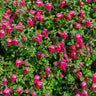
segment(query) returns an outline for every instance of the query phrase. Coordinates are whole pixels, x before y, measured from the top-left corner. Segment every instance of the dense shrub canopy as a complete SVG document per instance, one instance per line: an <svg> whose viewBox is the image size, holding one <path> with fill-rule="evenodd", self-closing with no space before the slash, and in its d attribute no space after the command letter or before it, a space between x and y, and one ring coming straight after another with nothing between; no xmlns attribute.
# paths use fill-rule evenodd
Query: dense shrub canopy
<svg viewBox="0 0 96 96"><path fill-rule="evenodd" d="M2 0L0 3L1 8L0 12L0 95L7 96L20 96L18 95L27 96L83 96L96 96L96 68L96 22L96 0Z"/></svg>

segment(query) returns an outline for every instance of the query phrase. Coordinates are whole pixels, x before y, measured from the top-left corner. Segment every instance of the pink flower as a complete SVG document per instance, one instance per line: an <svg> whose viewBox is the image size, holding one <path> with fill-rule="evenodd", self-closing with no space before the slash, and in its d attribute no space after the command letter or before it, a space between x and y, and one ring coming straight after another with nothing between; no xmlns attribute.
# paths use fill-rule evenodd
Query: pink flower
<svg viewBox="0 0 96 96"><path fill-rule="evenodd" d="M66 48L64 46L64 45L63 41L60 41L59 43L62 49Z"/></svg>
<svg viewBox="0 0 96 96"><path fill-rule="evenodd" d="M55 49L57 53L59 53L61 49L61 48L60 44L57 44L57 47Z"/></svg>
<svg viewBox="0 0 96 96"><path fill-rule="evenodd" d="M91 79L93 83L96 83L96 74L93 74L93 75L92 79Z"/></svg>
<svg viewBox="0 0 96 96"><path fill-rule="evenodd" d="M65 18L63 14L61 13L57 13L56 16L56 21L60 20L61 16L63 18Z"/></svg>
<svg viewBox="0 0 96 96"><path fill-rule="evenodd" d="M64 78L63 77L65 76L61 74L60 73L60 77Z"/></svg>
<svg viewBox="0 0 96 96"><path fill-rule="evenodd" d="M85 21L85 25L88 29L91 25L90 19L89 18L86 23Z"/></svg>
<svg viewBox="0 0 96 96"><path fill-rule="evenodd" d="M82 89L84 89L87 85L86 81L83 81L81 84Z"/></svg>
<svg viewBox="0 0 96 96"><path fill-rule="evenodd" d="M21 31L19 32L24 31L25 27L20 21L18 25L19 26L14 26L15 29L17 29L17 31Z"/></svg>
<svg viewBox="0 0 96 96"><path fill-rule="evenodd" d="M39 75L35 75L34 82L36 85L37 81L39 81L40 77Z"/></svg>
<svg viewBox="0 0 96 96"><path fill-rule="evenodd" d="M24 42L27 38L28 37L23 36L21 42Z"/></svg>
<svg viewBox="0 0 96 96"><path fill-rule="evenodd" d="M23 71L25 75L26 74L28 73L28 67L25 67Z"/></svg>
<svg viewBox="0 0 96 96"><path fill-rule="evenodd" d="M19 47L23 48L22 47L22 44L19 43Z"/></svg>
<svg viewBox="0 0 96 96"><path fill-rule="evenodd" d="M73 52L70 54L71 58L75 59L73 60L77 59L77 55L76 52Z"/></svg>
<svg viewBox="0 0 96 96"><path fill-rule="evenodd" d="M6 35L5 34L4 30L0 30L0 38L4 38L2 37Z"/></svg>
<svg viewBox="0 0 96 96"><path fill-rule="evenodd" d="M47 11L51 11L52 7L50 3L47 3L46 7Z"/></svg>
<svg viewBox="0 0 96 96"><path fill-rule="evenodd" d="M70 47L71 53L73 52L76 52L76 46L74 44Z"/></svg>
<svg viewBox="0 0 96 96"><path fill-rule="evenodd" d="M29 93L30 91L27 89L24 90L25 93Z"/></svg>
<svg viewBox="0 0 96 96"><path fill-rule="evenodd" d="M43 29L41 33L43 36L44 34L45 39L47 36L47 30L45 29Z"/></svg>
<svg viewBox="0 0 96 96"><path fill-rule="evenodd" d="M12 39L8 38L6 40L7 46L10 46L11 42L12 44Z"/></svg>
<svg viewBox="0 0 96 96"><path fill-rule="evenodd" d="M82 75L83 77L82 72L79 71L79 73L78 71L76 76L79 80L81 77Z"/></svg>
<svg viewBox="0 0 96 96"><path fill-rule="evenodd" d="M23 60L17 59L16 62L16 67L19 67L21 65L22 61Z"/></svg>
<svg viewBox="0 0 96 96"><path fill-rule="evenodd" d="M65 71L67 67L66 60L62 59L58 64L60 70Z"/></svg>
<svg viewBox="0 0 96 96"><path fill-rule="evenodd" d="M3 86L6 86L7 82L7 79L5 78L2 79L3 82Z"/></svg>
<svg viewBox="0 0 96 96"><path fill-rule="evenodd" d="M88 45L88 42L86 45L87 55L90 55L90 49Z"/></svg>
<svg viewBox="0 0 96 96"><path fill-rule="evenodd" d="M85 0L89 3L93 0Z"/></svg>
<svg viewBox="0 0 96 96"><path fill-rule="evenodd" d="M4 19L6 19L10 21L11 20L8 14L7 13L3 13Z"/></svg>
<svg viewBox="0 0 96 96"><path fill-rule="evenodd" d="M40 15L38 18L39 22L42 23L44 19L43 16L44 15Z"/></svg>
<svg viewBox="0 0 96 96"><path fill-rule="evenodd" d="M82 96L80 95L82 94L78 93L74 96Z"/></svg>
<svg viewBox="0 0 96 96"><path fill-rule="evenodd" d="M39 52L35 55L37 55L37 59L39 59L40 61L42 53L43 52Z"/></svg>
<svg viewBox="0 0 96 96"><path fill-rule="evenodd" d="M17 3L14 1L12 1L13 4L17 7L18 7Z"/></svg>
<svg viewBox="0 0 96 96"><path fill-rule="evenodd" d="M78 32L75 37L76 38L76 42L79 42L81 38L81 36Z"/></svg>
<svg viewBox="0 0 96 96"><path fill-rule="evenodd" d="M44 6L43 2L39 0L37 0L36 3L37 7L41 6L40 5Z"/></svg>
<svg viewBox="0 0 96 96"><path fill-rule="evenodd" d="M36 96L36 94L32 89L31 95L32 93L32 96Z"/></svg>
<svg viewBox="0 0 96 96"><path fill-rule="evenodd" d="M4 94L4 96L6 96L10 95L10 89L9 88L5 88L3 92Z"/></svg>
<svg viewBox="0 0 96 96"><path fill-rule="evenodd" d="M82 52L81 48L79 51L80 55Z"/></svg>
<svg viewBox="0 0 96 96"><path fill-rule="evenodd" d="M46 53L46 57L49 57L48 53L47 55Z"/></svg>
<svg viewBox="0 0 96 96"><path fill-rule="evenodd" d="M66 39L67 35L67 33L65 31L62 35L63 39Z"/></svg>
<svg viewBox="0 0 96 96"><path fill-rule="evenodd" d="M29 27L32 27L33 26L33 22L30 17L29 19L28 17L28 19L27 23Z"/></svg>
<svg viewBox="0 0 96 96"><path fill-rule="evenodd" d="M22 89L19 87L16 88L17 92L17 93L22 94Z"/></svg>
<svg viewBox="0 0 96 96"><path fill-rule="evenodd" d="M50 45L49 49L49 53L53 53L54 49L55 51L54 45Z"/></svg>
<svg viewBox="0 0 96 96"><path fill-rule="evenodd" d="M37 81L36 86L37 90L39 87L42 87L42 81Z"/></svg>
<svg viewBox="0 0 96 96"><path fill-rule="evenodd" d="M20 1L20 6L24 6L23 7L25 6L25 1L23 0Z"/></svg>
<svg viewBox="0 0 96 96"><path fill-rule="evenodd" d="M11 77L11 82L15 82L17 78L18 77L14 74L9 76Z"/></svg>
<svg viewBox="0 0 96 96"><path fill-rule="evenodd" d="M84 11L83 10L79 10L81 11L79 12L81 17L82 19L84 15Z"/></svg>
<svg viewBox="0 0 96 96"><path fill-rule="evenodd" d="M79 6L84 6L84 2L80 1L79 4Z"/></svg>
<svg viewBox="0 0 96 96"><path fill-rule="evenodd" d="M88 96L88 92L85 90L83 90L82 95L83 96Z"/></svg>
<svg viewBox="0 0 96 96"><path fill-rule="evenodd" d="M96 89L96 83L93 83L92 86L92 91L94 92Z"/></svg>
<svg viewBox="0 0 96 96"><path fill-rule="evenodd" d="M48 75L50 71L50 68L48 66L45 68L46 74L47 75Z"/></svg>
<svg viewBox="0 0 96 96"><path fill-rule="evenodd" d="M10 16L11 16L11 12L8 7L7 9L6 7L6 13Z"/></svg>
<svg viewBox="0 0 96 96"><path fill-rule="evenodd" d="M41 33L37 33L39 34L35 34L37 35L32 37L35 39L33 40L38 43L39 46L42 38L42 37Z"/></svg>
<svg viewBox="0 0 96 96"><path fill-rule="evenodd" d="M66 2L65 0L62 0L60 3L60 7L61 9L68 4Z"/></svg>
<svg viewBox="0 0 96 96"><path fill-rule="evenodd" d="M18 42L17 38L14 38L12 41L13 45L16 46Z"/></svg>
<svg viewBox="0 0 96 96"><path fill-rule="evenodd" d="M12 27L9 25L7 25L6 31L9 35L12 30Z"/></svg>
<svg viewBox="0 0 96 96"><path fill-rule="evenodd" d="M80 61L79 66L83 67L81 66L84 66L83 63L82 64Z"/></svg>
<svg viewBox="0 0 96 96"><path fill-rule="evenodd" d="M75 22L75 27L73 28L78 29L82 26L82 24Z"/></svg>

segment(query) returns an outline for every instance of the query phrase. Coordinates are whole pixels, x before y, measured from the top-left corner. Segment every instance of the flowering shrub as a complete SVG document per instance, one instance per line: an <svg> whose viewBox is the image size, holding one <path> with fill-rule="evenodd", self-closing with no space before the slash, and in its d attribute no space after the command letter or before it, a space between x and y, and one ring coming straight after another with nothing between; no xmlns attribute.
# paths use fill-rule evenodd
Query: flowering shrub
<svg viewBox="0 0 96 96"><path fill-rule="evenodd" d="M19 95L26 96L96 96L96 22L95 24L96 18L96 0L2 0L0 3L1 7L0 14L0 95L7 96L21 96Z"/></svg>

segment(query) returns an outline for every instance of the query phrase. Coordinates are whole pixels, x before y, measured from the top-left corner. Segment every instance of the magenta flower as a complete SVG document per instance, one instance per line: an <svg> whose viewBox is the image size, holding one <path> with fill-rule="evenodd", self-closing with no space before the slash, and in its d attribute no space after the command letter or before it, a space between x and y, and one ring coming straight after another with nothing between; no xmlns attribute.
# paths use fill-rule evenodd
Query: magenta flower
<svg viewBox="0 0 96 96"><path fill-rule="evenodd" d="M82 94L78 93L74 96L82 96L80 95Z"/></svg>
<svg viewBox="0 0 96 96"><path fill-rule="evenodd" d="M43 36L44 34L45 39L47 36L47 30L45 29L43 29L41 33Z"/></svg>
<svg viewBox="0 0 96 96"><path fill-rule="evenodd" d="M63 41L60 41L59 43L62 49L66 48L64 46L64 45Z"/></svg>
<svg viewBox="0 0 96 96"><path fill-rule="evenodd" d="M87 55L90 55L90 49L88 45L88 42L86 45Z"/></svg>
<svg viewBox="0 0 96 96"><path fill-rule="evenodd" d="M73 28L78 29L82 26L82 24L75 22L75 27Z"/></svg>
<svg viewBox="0 0 96 96"><path fill-rule="evenodd" d="M79 66L83 67L84 66L83 63L82 64L80 61Z"/></svg>
<svg viewBox="0 0 96 96"><path fill-rule="evenodd" d="M48 75L50 71L50 68L48 66L45 68L46 74L47 75Z"/></svg>
<svg viewBox="0 0 96 96"><path fill-rule="evenodd" d="M12 41L13 45L16 46L18 42L17 38L14 38Z"/></svg>
<svg viewBox="0 0 96 96"><path fill-rule="evenodd" d="M8 7L7 9L6 7L6 13L10 16L11 16L11 12Z"/></svg>
<svg viewBox="0 0 96 96"><path fill-rule="evenodd" d="M16 88L17 93L22 94L22 89L19 87Z"/></svg>
<svg viewBox="0 0 96 96"><path fill-rule="evenodd" d="M96 74L93 74L93 75L92 79L91 79L93 83L96 83Z"/></svg>
<svg viewBox="0 0 96 96"><path fill-rule="evenodd" d="M15 82L17 78L18 77L14 74L9 76L11 77L11 82Z"/></svg>
<svg viewBox="0 0 96 96"><path fill-rule="evenodd" d="M19 67L21 65L22 61L23 60L17 59L16 62L16 67Z"/></svg>
<svg viewBox="0 0 96 96"><path fill-rule="evenodd" d="M42 87L42 81L40 80L41 81L37 81L36 86L37 89L41 87Z"/></svg>
<svg viewBox="0 0 96 96"><path fill-rule="evenodd" d="M2 37L6 35L5 34L4 30L0 30L0 38L4 38Z"/></svg>
<svg viewBox="0 0 96 96"><path fill-rule="evenodd" d="M47 11L51 11L52 7L50 3L47 3L46 7Z"/></svg>
<svg viewBox="0 0 96 96"><path fill-rule="evenodd" d="M40 76L39 75L35 75L34 80L35 85L37 82L38 80L39 82Z"/></svg>
<svg viewBox="0 0 96 96"><path fill-rule="evenodd" d="M65 0L62 0L60 3L60 7L61 9L68 4L66 2Z"/></svg>
<svg viewBox="0 0 96 96"><path fill-rule="evenodd" d="M79 73L78 71L76 76L79 80L81 77L82 75L83 77L82 72L79 71Z"/></svg>
<svg viewBox="0 0 96 96"><path fill-rule="evenodd" d="M79 4L79 6L84 6L84 2L80 1Z"/></svg>
<svg viewBox="0 0 96 96"><path fill-rule="evenodd" d="M25 6L25 1L23 0L20 1L20 6L24 6L23 7Z"/></svg>
<svg viewBox="0 0 96 96"><path fill-rule="evenodd" d="M9 88L5 88L3 92L4 94L4 96L6 96L10 95L10 89Z"/></svg>
<svg viewBox="0 0 96 96"><path fill-rule="evenodd" d="M37 0L36 3L37 7L41 6L40 5L44 6L43 2L39 0Z"/></svg>
<svg viewBox="0 0 96 96"><path fill-rule="evenodd" d="M82 91L82 96L88 96L88 92L85 90Z"/></svg>
<svg viewBox="0 0 96 96"><path fill-rule="evenodd" d="M83 81L81 84L82 89L84 89L87 85L86 81Z"/></svg>
<svg viewBox="0 0 96 96"><path fill-rule="evenodd" d="M43 16L44 15L40 15L37 19L38 19L40 23L42 23L44 19Z"/></svg>
<svg viewBox="0 0 96 96"><path fill-rule="evenodd" d="M65 71L67 67L66 60L62 59L58 64L60 70Z"/></svg>
<svg viewBox="0 0 96 96"><path fill-rule="evenodd" d="M2 79L3 82L3 86L6 86L7 82L7 79L5 78Z"/></svg>
<svg viewBox="0 0 96 96"><path fill-rule="evenodd" d="M21 42L24 42L27 38L28 37L23 36Z"/></svg>
<svg viewBox="0 0 96 96"><path fill-rule="evenodd" d="M12 30L12 27L9 25L7 25L6 31L9 35Z"/></svg>
<svg viewBox="0 0 96 96"><path fill-rule="evenodd" d="M49 53L53 53L53 52L55 49L54 45L50 45L49 49Z"/></svg>
<svg viewBox="0 0 96 96"><path fill-rule="evenodd" d="M71 58L75 59L73 60L77 59L77 55L76 52L73 52L70 54Z"/></svg>
<svg viewBox="0 0 96 96"><path fill-rule="evenodd" d="M24 90L25 93L29 93L30 91L27 89Z"/></svg>
<svg viewBox="0 0 96 96"><path fill-rule="evenodd" d="M61 16L63 18L65 18L63 14L61 13L57 13L56 16L56 21L60 20Z"/></svg>
<svg viewBox="0 0 96 96"><path fill-rule="evenodd" d="M38 59L40 60L41 58L42 52L38 52L37 54L36 52L37 58Z"/></svg>
<svg viewBox="0 0 96 96"><path fill-rule="evenodd" d="M93 83L92 86L92 91L94 92L96 89L96 83Z"/></svg>
<svg viewBox="0 0 96 96"><path fill-rule="evenodd" d="M70 47L71 53L73 52L76 52L76 46L74 44Z"/></svg>
<svg viewBox="0 0 96 96"><path fill-rule="evenodd" d="M85 25L88 29L91 25L90 18L89 20L88 18L86 23L85 21Z"/></svg>
<svg viewBox="0 0 96 96"><path fill-rule="evenodd" d="M36 96L36 94L32 89L31 95L32 93L32 96Z"/></svg>
<svg viewBox="0 0 96 96"><path fill-rule="evenodd" d="M85 11L81 10L80 10L79 14L80 12L80 17L83 18L84 14L84 12Z"/></svg>
<svg viewBox="0 0 96 96"><path fill-rule="evenodd" d="M12 39L8 38L6 40L7 46L10 46L11 42L12 44Z"/></svg>
<svg viewBox="0 0 96 96"><path fill-rule="evenodd" d="M28 67L25 67L23 71L25 75L26 74L28 73Z"/></svg>
<svg viewBox="0 0 96 96"><path fill-rule="evenodd" d="M17 3L14 1L12 1L13 4L17 7L18 7Z"/></svg>
<svg viewBox="0 0 96 96"><path fill-rule="evenodd" d="M28 19L27 23L29 27L32 27L33 26L33 22L30 17L29 19L28 17Z"/></svg>
<svg viewBox="0 0 96 96"><path fill-rule="evenodd" d="M93 0L85 0L89 3Z"/></svg>
<svg viewBox="0 0 96 96"><path fill-rule="evenodd" d="M61 48L60 44L57 44L57 47L55 49L57 53L59 53L61 49Z"/></svg>

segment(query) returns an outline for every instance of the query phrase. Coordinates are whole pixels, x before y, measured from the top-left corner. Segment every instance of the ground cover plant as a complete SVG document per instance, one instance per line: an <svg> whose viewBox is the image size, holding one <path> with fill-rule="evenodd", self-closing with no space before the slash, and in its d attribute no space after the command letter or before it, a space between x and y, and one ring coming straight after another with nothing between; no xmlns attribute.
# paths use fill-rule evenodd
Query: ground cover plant
<svg viewBox="0 0 96 96"><path fill-rule="evenodd" d="M96 0L1 0L0 3L0 96L56 96L96 96L96 22Z"/></svg>

